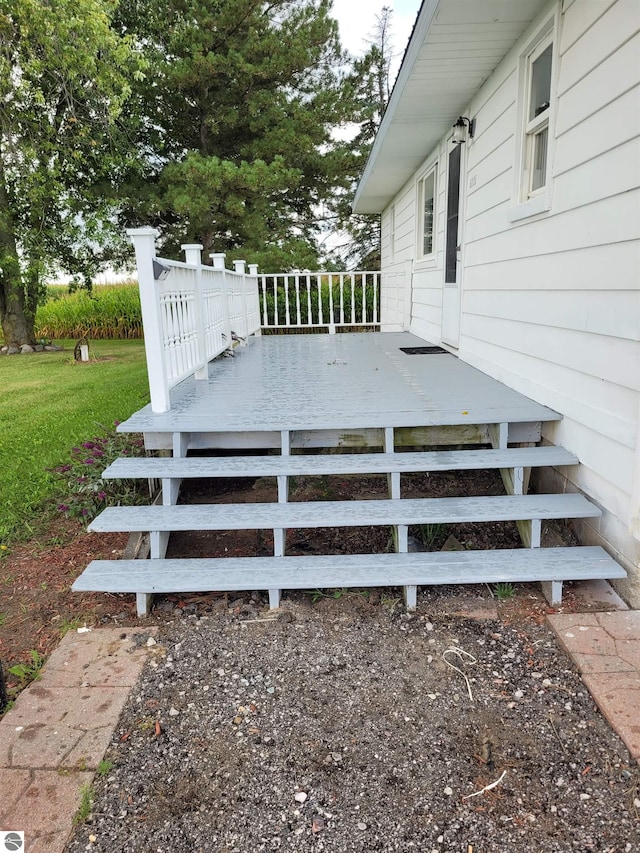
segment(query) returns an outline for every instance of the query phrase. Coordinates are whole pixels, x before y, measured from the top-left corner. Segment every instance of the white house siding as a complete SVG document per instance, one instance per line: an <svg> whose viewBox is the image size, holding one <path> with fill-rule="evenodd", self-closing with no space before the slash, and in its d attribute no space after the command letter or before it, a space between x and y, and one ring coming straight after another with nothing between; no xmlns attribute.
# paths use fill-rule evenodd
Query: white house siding
<svg viewBox="0 0 640 853"><path fill-rule="evenodd" d="M545 438L576 452L583 464L576 470L554 472L554 488L581 489L603 507L604 519L584 521L577 531L584 542L602 542L629 569L631 579L621 590L640 607L640 447L640 143L640 2L634 0L566 0L549 5L547 12L557 10L556 97L551 123L551 207L548 212L514 221L519 116L518 111L519 59L547 15L540 17L491 76L464 114L476 117L476 136L466 147L463 241L463 282L460 357L529 396L563 413L564 421L546 428ZM423 271L414 263L411 330L430 340L440 340L444 233L439 219L437 268ZM415 181L400 194L415 197ZM446 166L444 139L439 162ZM444 168L438 176L441 190L445 185Z"/></svg>
<svg viewBox="0 0 640 853"><path fill-rule="evenodd" d="M416 199L414 187L411 186L397 196L393 206L393 238L390 232L391 226L391 208L386 209L382 217L381 265L382 269L381 304L382 331L401 331L409 326L409 315L411 303L411 282L412 260L414 252L414 220Z"/></svg>

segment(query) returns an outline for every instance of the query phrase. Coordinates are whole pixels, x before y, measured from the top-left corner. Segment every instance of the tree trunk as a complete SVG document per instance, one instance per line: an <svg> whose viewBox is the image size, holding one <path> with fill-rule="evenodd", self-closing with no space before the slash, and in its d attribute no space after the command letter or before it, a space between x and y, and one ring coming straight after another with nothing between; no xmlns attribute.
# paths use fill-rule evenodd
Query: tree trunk
<svg viewBox="0 0 640 853"><path fill-rule="evenodd" d="M0 158L0 318L5 344L11 347L18 347L23 344L35 344L34 324L35 318L34 312L28 308L21 272L13 224L13 219L6 191L2 163Z"/></svg>

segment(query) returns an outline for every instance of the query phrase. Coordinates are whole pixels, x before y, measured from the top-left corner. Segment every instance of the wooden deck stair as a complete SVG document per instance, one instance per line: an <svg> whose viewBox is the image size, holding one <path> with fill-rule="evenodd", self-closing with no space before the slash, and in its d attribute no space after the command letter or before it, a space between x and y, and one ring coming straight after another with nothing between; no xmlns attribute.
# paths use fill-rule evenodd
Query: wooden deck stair
<svg viewBox="0 0 640 853"><path fill-rule="evenodd" d="M132 458L116 460L104 473L105 477L162 479L163 505L148 507L114 507L105 510L89 527L96 531L142 531L151 533L151 560L92 561L72 589L137 593L138 613L148 613L153 593L268 589L271 608L278 607L282 589L357 586L403 586L408 609L417 607L417 586L452 583L543 581L548 584L547 595L553 603L560 603L563 580L624 577L626 572L598 547L539 548L542 520L599 516L600 510L580 494L526 495L530 467L575 465L577 457L558 446L507 447L508 424L487 425L495 448L417 452L395 452L393 427L386 428L384 453L292 454L289 433L282 432L282 453L278 456L188 457L189 435L175 433L173 458ZM527 548L497 551L433 552L408 553L408 525L495 521L516 520ZM285 556L286 529L296 528L367 526L384 525L394 527L397 553L338 556ZM176 531L270 529L274 531L274 557L165 559L170 532ZM500 469L507 493L501 496L442 498L402 498L402 474L413 472L491 469ZM263 504L176 505L182 478L277 477L278 502ZM288 502L288 483L291 476L387 474L390 499L357 501Z"/></svg>

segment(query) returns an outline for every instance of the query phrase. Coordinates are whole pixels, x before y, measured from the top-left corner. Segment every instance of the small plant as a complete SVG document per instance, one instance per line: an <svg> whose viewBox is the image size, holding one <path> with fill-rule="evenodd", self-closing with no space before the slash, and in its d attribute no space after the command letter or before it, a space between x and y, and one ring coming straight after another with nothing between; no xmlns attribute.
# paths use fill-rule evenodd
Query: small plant
<svg viewBox="0 0 640 853"><path fill-rule="evenodd" d="M513 584L509 582L499 582L494 585L494 592L496 597L500 600L506 600L514 596L515 592L515 588Z"/></svg>
<svg viewBox="0 0 640 853"><path fill-rule="evenodd" d="M105 776L113 769L114 765L112 761L108 759L102 759L98 764L96 768L96 772L98 776L103 777Z"/></svg>
<svg viewBox="0 0 640 853"><path fill-rule="evenodd" d="M19 679L22 684L26 684L38 678L41 670L45 662L45 658L36 650L32 649L29 654L31 663L21 663L9 668L8 671L17 678Z"/></svg>
<svg viewBox="0 0 640 853"><path fill-rule="evenodd" d="M71 619L64 619L61 623L59 629L60 637L63 638L70 631L75 631L79 628L83 626L84 622L79 617L75 617Z"/></svg>
<svg viewBox="0 0 640 853"><path fill-rule="evenodd" d="M316 603L320 600L326 598L330 598L335 600L339 600L343 597L351 595L358 595L366 598L370 592L368 589L358 590L347 588L338 588L324 591L326 590L316 589L308 592L311 597L312 603Z"/></svg>
<svg viewBox="0 0 640 853"><path fill-rule="evenodd" d="M81 797L79 805L73 820L73 824L76 826L86 821L89 817L91 813L93 805L93 790L89 784L86 784L80 787L80 793Z"/></svg>
<svg viewBox="0 0 640 853"><path fill-rule="evenodd" d="M431 550L441 544L446 534L446 526L443 524L434 523L430 524L420 525L419 529L421 538L424 546L427 550Z"/></svg>
<svg viewBox="0 0 640 853"><path fill-rule="evenodd" d="M138 480L103 480L101 474L105 467L120 456L134 456L143 454L143 440L140 436L122 435L113 431L104 436L97 436L84 442L78 447L72 448L70 461L53 469L54 473L64 480L65 501L57 504L58 511L69 517L80 517L91 521L108 503L117 504L134 504L148 501L148 493Z"/></svg>
<svg viewBox="0 0 640 853"><path fill-rule="evenodd" d="M3 626L5 623L7 618L5 613L0 613L0 626Z"/></svg>

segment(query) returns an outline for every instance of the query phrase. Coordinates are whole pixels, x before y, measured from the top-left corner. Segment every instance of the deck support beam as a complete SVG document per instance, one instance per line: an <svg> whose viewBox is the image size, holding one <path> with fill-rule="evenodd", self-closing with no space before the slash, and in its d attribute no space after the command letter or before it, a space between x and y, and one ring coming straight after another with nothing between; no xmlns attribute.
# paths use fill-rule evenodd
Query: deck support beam
<svg viewBox="0 0 640 853"><path fill-rule="evenodd" d="M282 528L277 528L273 530L274 542L274 557L284 557L286 549L286 529ZM289 477L286 475L277 475L278 503L285 504L289 501ZM289 430L282 430L280 433L280 446L281 456L291 456L291 435ZM269 606L271 610L278 609L280 605L281 593L281 589L268 589L269 601Z"/></svg>
<svg viewBox="0 0 640 853"><path fill-rule="evenodd" d="M397 525L392 528L392 536L396 553L408 553L408 525ZM400 472L391 472L387 478L390 499L401 500ZM417 585L405 585L404 590L404 598L407 609L411 611L415 610L417 606ZM384 431L384 454L395 454L395 431L393 427L386 427Z"/></svg>

